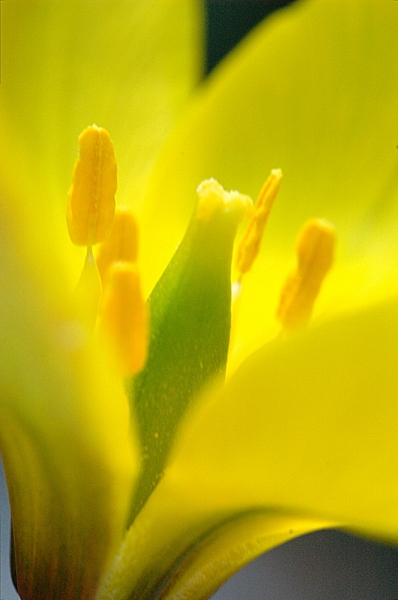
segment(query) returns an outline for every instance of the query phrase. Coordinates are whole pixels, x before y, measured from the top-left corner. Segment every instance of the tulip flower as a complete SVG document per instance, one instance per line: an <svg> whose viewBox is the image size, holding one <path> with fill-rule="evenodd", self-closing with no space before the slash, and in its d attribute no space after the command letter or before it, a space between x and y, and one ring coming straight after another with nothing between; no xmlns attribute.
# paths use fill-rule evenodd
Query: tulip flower
<svg viewBox="0 0 398 600"><path fill-rule="evenodd" d="M0 437L12 512L14 578L21 600L92 598L103 600L207 598L235 571L261 553L296 536L328 526L398 542L397 432L398 420L395 342L398 334L397 262L398 68L395 58L398 33L398 3L373 0L307 0L275 14L252 34L207 81L154 160L175 116L184 105L196 73L197 4L182 0L161 4L99 3L36 4L17 1L4 6L4 57L0 127L5 153L0 169L1 201L1 412ZM145 30L144 40L170 57L169 70L162 71L128 46ZM81 133L76 163L71 141ZM67 199L68 230L61 222ZM145 308L140 288L151 291ZM139 222L123 207L134 206ZM132 99L139 81L137 105Z"/></svg>

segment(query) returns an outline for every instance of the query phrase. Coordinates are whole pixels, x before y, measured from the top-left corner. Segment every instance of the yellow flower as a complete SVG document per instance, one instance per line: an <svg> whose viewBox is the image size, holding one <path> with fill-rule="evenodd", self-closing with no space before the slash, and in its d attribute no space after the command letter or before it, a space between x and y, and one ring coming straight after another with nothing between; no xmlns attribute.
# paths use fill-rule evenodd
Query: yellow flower
<svg viewBox="0 0 398 600"><path fill-rule="evenodd" d="M139 97L140 109L150 107L143 124L135 116L132 64L137 65L136 82L152 76L167 82L171 72L161 75L125 49L146 20L151 11L165 56L178 46L177 57L185 56L197 5L180 0L158 6L100 3L90 12L89 3L32 4L16 1L3 7L4 33L0 136L8 151L1 166L1 319L1 446L10 490L18 587L21 598L175 599L208 597L231 573L263 551L299 534L329 525L398 541L397 382L395 359L398 324L396 223L398 68L394 56L398 35L398 2L319 0L298 3L262 25L208 82L153 166L153 159L168 126L152 144L146 121L171 96L177 113L193 81L194 59L165 93L153 90L153 80ZM270 168L282 166L285 181L270 221L260 257L244 281L228 382L199 380L200 397L167 425L173 434L153 474L158 485L136 489L136 503L130 506L132 490L136 487L145 411L131 414L132 426L141 436L130 436L127 404L121 382L94 341L85 333L69 299L83 256L72 255L60 223L76 135L92 121L112 132L121 175L118 197L125 204L129 193L138 196L142 231L142 264L146 288L151 289L169 260L187 222L199 181L214 176L227 187L255 196ZM304 222L316 216L332 221L339 237L336 263L323 288L310 326L289 336L280 336L275 314L284 280L292 268L294 238ZM179 319L190 314L182 299L199 285L221 297L218 285L207 276L211 246L219 238L223 249L231 235L217 227L201 246L191 228L171 264L188 279L166 274L152 297L152 333L160 331L164 312L173 316L172 326L155 335L173 337L180 326L187 360L196 353ZM169 379L158 380L170 351L163 339L154 369L156 386L166 381L166 397L172 400L189 382L184 373L173 393ZM157 388L146 375L151 367L151 345L148 363L141 375L127 385L130 399L144 387ZM199 279L196 275L200 257L207 263ZM202 321L215 323L211 310ZM170 26L177 13L182 21ZM131 9L135 22L125 18Z"/></svg>

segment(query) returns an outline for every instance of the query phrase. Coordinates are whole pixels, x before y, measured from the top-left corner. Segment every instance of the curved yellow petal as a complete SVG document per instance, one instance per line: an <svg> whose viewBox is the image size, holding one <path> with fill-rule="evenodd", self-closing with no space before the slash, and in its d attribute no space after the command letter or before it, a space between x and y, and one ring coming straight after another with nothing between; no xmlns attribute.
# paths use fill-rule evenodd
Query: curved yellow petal
<svg viewBox="0 0 398 600"><path fill-rule="evenodd" d="M73 311L64 266L54 251L51 237L47 238L45 225L38 219L26 223L25 207L3 188L0 195L1 230L0 311L0 446L5 468L10 497L18 591L23 600L38 598L92 598L116 545L120 541L132 484L137 470L136 454L131 442L128 405L121 382L114 376Z"/></svg>
<svg viewBox="0 0 398 600"><path fill-rule="evenodd" d="M249 345L273 336L278 328L275 317L279 294L286 276L294 265L293 251L296 234L306 220L315 217L326 218L335 225L339 241L335 268L328 280L317 304L316 313L325 316L381 297L397 290L395 236L397 217L398 152L397 148L398 112L398 66L395 56L398 33L398 6L397 2L327 0L296 3L274 15L256 30L210 79L186 119L167 145L155 169L148 194L147 218L153 220L155 213L162 226L159 242L161 260L149 256L149 245L145 252L155 271L175 245L193 202L193 191L198 181L211 175L225 184L255 197L270 168L281 167L284 174L284 182L269 222L263 245L262 257L245 281L236 343Z"/></svg>
<svg viewBox="0 0 398 600"><path fill-rule="evenodd" d="M41 202L46 206L50 202L65 202L65 194L70 184L70 172L75 160L77 135L87 126L94 123L108 129L115 144L120 169L119 198L123 203L138 204L144 183L158 149L183 107L200 75L202 58L201 45L201 12L198 0L172 0L165 2L154 0L87 2L68 0L64 2L32 2L28 0L14 0L2 6L2 81L0 93L0 134L5 151L0 169L1 177L17 179L16 183L27 191L32 181L40 182L42 190Z"/></svg>
<svg viewBox="0 0 398 600"><path fill-rule="evenodd" d="M330 524L324 520L283 513L272 508L268 510L257 509L239 512L214 512L205 504L202 511L195 502L193 510L187 508L185 491L166 478L159 485L145 507L129 530L117 556L99 593L99 600L109 600L115 596L121 600L151 600L158 597L169 600L180 598L195 600L209 598L224 581L244 565L263 552L305 533L325 527ZM140 560L135 560L135 556L140 556Z"/></svg>
<svg viewBox="0 0 398 600"><path fill-rule="evenodd" d="M224 387L216 386L189 416L176 443L170 467L127 535L99 598L110 598L109 591L114 585L122 598L153 598L154 590L161 586L165 598L205 598L228 576L243 564L267 549L302 533L326 526L343 527L365 534L398 543L398 458L398 408L395 400L398 387L398 374L395 367L398 330L398 297L391 301L341 317L282 341L269 344L247 360ZM144 558L131 562L136 554ZM133 588L136 595L127 595Z"/></svg>
<svg viewBox="0 0 398 600"><path fill-rule="evenodd" d="M398 297L378 305L336 318L283 341L278 340L265 346L246 361L221 391L215 391L205 405L192 415L176 447L174 463L168 475L184 482L184 486L198 503L209 504L215 510L266 505L307 514L318 515L363 532L398 540L397 430L398 424L398 407L395 400L398 387L398 373L395 367L398 330Z"/></svg>

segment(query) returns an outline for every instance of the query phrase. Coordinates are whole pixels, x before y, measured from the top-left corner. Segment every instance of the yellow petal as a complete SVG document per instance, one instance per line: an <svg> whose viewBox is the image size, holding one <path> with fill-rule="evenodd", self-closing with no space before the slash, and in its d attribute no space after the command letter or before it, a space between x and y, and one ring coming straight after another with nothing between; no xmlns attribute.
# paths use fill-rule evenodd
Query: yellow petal
<svg viewBox="0 0 398 600"><path fill-rule="evenodd" d="M200 5L196 0L172 0L164 3L154 0L91 2L69 0L59 3L15 0L2 7L2 81L0 93L0 136L7 151L2 158L0 174L28 192L32 181L40 182L41 189L40 203L47 207L50 202L63 204L70 182L70 171L76 156L76 138L85 127L94 122L108 129L117 149L120 170L119 197L125 203L138 203L155 155L174 122L179 115L200 75L202 58L201 44L202 24Z"/></svg>
<svg viewBox="0 0 398 600"><path fill-rule="evenodd" d="M279 330L275 313L284 279L294 265L294 242L297 232L305 221L313 217L325 218L335 225L339 241L336 265L318 301L315 314L325 316L374 300L397 290L395 236L397 217L396 207L398 172L397 138L398 122L398 64L394 57L398 33L397 2L318 0L295 3L267 20L214 74L180 128L170 140L156 166L148 194L148 218L154 219L154 204L162 198L163 213L158 213L160 258L149 257L150 245L143 249L143 258L160 270L163 256L171 253L188 217L194 198L192 190L202 178L214 176L227 185L255 197L269 168L277 166L283 170L284 180L278 201L270 218L259 261L245 281L236 343L247 347L270 338Z"/></svg>
<svg viewBox="0 0 398 600"><path fill-rule="evenodd" d="M192 500L188 490L180 488L179 483L168 479L162 481L128 532L117 556L99 593L99 600L109 600L115 596L123 600L134 597L146 600L152 598L162 588L162 598L169 600L177 598L207 598L231 575L255 556L301 534L327 526L327 521L277 512L273 509L268 511L259 509L240 513L214 512L205 505L201 511L195 501L193 511L185 503ZM141 560L134 560L138 554Z"/></svg>
<svg viewBox="0 0 398 600"><path fill-rule="evenodd" d="M100 599L111 597L104 592L114 585L124 599L126 589L134 587L146 599L162 578L170 599L182 595L194 598L222 583L223 578L263 551L296 535L325 526L339 527L398 543L398 459L398 408L395 401L398 379L395 350L398 333L398 301L396 300L342 317L265 347L245 362L224 388L216 386L189 416L176 445L169 469L127 535ZM131 567L131 557L137 554L144 558Z"/></svg>
<svg viewBox="0 0 398 600"><path fill-rule="evenodd" d="M2 188L1 218L0 327L1 348L0 357L0 411L1 417L0 444L9 489L15 546L18 590L22 600L37 598L92 598L107 563L121 535L131 488L137 465L129 430L129 412L121 382L113 375L100 352L93 347L83 323L77 320L72 309L63 268L42 228L32 221L29 229L21 214L24 209Z"/></svg>
<svg viewBox="0 0 398 600"><path fill-rule="evenodd" d="M215 510L265 505L306 514L320 515L355 529L398 541L398 524L397 445L398 409L395 399L398 386L398 375L395 367L398 330L398 297L391 301L334 320L296 335L282 343L278 341L263 348L244 363L222 392L214 392L206 404L194 414L177 446L170 476L183 479L192 496L199 495L197 503L208 504Z"/></svg>

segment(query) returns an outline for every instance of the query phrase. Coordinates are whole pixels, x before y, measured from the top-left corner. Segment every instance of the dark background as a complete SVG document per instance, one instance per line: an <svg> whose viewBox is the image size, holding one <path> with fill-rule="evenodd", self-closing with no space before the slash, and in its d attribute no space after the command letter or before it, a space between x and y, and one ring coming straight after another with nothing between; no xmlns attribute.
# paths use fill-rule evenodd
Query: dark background
<svg viewBox="0 0 398 600"><path fill-rule="evenodd" d="M239 41L248 32L265 17L277 9L291 4L294 0L206 0L206 45L207 49L206 64L206 73L208 74L214 67Z"/></svg>
<svg viewBox="0 0 398 600"><path fill-rule="evenodd" d="M398 600L398 549L359 539L337 531L324 531L305 536L272 550L249 565L233 578L214 596L212 600ZM290 4L293 0L207 0L207 20L206 24L207 46L206 74L208 74L234 45L261 20L275 10Z"/></svg>

